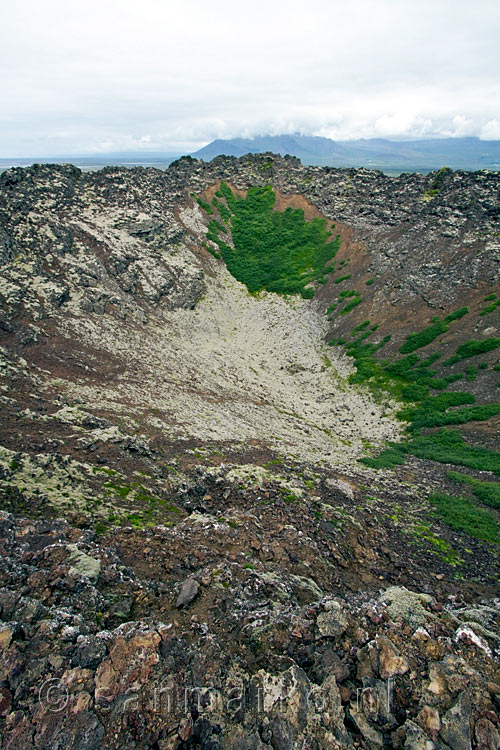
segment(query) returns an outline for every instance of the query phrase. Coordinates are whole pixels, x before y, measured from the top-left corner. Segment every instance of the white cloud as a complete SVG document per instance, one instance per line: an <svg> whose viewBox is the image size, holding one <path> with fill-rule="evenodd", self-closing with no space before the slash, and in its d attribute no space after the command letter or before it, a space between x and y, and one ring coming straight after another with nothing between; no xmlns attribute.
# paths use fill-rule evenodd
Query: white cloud
<svg viewBox="0 0 500 750"><path fill-rule="evenodd" d="M480 134L480 138L484 140L500 140L500 120L489 120L481 129Z"/></svg>
<svg viewBox="0 0 500 750"><path fill-rule="evenodd" d="M461 115L455 115L451 122L451 127L442 130L443 135L446 135L452 137L462 137L474 135L477 135L477 124L475 124L473 120Z"/></svg>
<svg viewBox="0 0 500 750"><path fill-rule="evenodd" d="M394 0L311 0L305 5L297 0L256 0L248 7L230 0L191 0L183 5L173 0L84 0L18 0L3 8L0 32L1 97L0 128L0 156L91 152L110 142L112 150L193 150L214 138L299 132L323 134L335 138L436 136L469 134L489 138L498 133L495 123L500 121L500 57L497 50L500 27L500 4L492 0L439 0L419 0L419 4Z"/></svg>

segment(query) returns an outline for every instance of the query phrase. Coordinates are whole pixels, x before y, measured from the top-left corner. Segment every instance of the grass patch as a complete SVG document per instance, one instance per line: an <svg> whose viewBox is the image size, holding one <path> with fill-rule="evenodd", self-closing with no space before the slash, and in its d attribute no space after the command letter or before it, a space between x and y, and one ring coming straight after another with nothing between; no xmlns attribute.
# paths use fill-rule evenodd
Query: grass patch
<svg viewBox="0 0 500 750"><path fill-rule="evenodd" d="M441 493L433 493L429 499L435 510L433 514L455 531L462 531L473 537L496 544L500 544L500 539L498 522L492 513L479 507L471 500L467 498L454 496Z"/></svg>
<svg viewBox="0 0 500 750"><path fill-rule="evenodd" d="M335 278L335 283L338 284L342 282L351 278L351 274L347 274L342 276L341 276L336 279Z"/></svg>

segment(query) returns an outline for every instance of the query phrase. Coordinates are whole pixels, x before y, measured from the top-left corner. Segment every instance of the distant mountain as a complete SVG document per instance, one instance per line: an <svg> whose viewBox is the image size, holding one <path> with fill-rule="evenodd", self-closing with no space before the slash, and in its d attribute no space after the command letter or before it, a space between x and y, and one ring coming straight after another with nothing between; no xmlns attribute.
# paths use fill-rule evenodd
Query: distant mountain
<svg viewBox="0 0 500 750"><path fill-rule="evenodd" d="M249 153L273 152L282 155L288 154L298 157L304 164L309 165L376 168L388 171L430 171L446 165L454 169L500 169L500 141L484 141L473 137L461 138L427 139L408 141L394 141L383 139L365 139L346 141L335 141L323 137L292 135L280 135L278 136L260 136L250 139L238 138L227 140L217 139L195 152L192 156L208 161L219 155L240 156Z"/></svg>

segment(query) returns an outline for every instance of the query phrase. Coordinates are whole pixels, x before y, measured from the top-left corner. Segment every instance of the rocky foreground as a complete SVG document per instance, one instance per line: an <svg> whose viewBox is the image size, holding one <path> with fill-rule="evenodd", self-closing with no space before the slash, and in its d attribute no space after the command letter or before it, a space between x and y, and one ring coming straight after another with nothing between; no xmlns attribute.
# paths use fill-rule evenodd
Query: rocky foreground
<svg viewBox="0 0 500 750"><path fill-rule="evenodd" d="M443 358L468 339L494 336L500 328L500 309L482 316L486 296L497 293L500 250L499 174L451 172L390 178L374 171L303 168L297 160L264 155L204 163L182 158L166 171L110 169L84 175L72 166L11 169L0 177L0 402L0 727L3 749L95 748L284 750L393 747L414 750L494 750L500 746L500 618L498 546L448 526L431 512L428 493L453 487L445 466L413 455L393 470L375 471L357 460L405 437L394 398L352 383L353 365L340 346L326 346L371 319L380 338L391 333L386 356L393 356L410 332L422 329L436 315L467 305L471 312L442 337ZM250 294L206 248L208 217L195 198L211 201L222 178L243 193L249 185L274 184L279 208L301 208L307 217L324 216L342 236L336 262L363 294L350 315L325 315L342 286L331 276L309 300ZM492 350L460 386L488 405L496 401L498 352ZM499 415L466 427L476 444L498 449ZM469 472L470 478L495 479L491 472Z"/></svg>

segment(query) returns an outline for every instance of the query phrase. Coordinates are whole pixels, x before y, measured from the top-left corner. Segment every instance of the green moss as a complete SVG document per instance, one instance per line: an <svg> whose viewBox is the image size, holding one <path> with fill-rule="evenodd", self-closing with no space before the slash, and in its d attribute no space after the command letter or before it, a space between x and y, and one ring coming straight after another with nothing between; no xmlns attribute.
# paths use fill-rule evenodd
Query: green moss
<svg viewBox="0 0 500 750"><path fill-rule="evenodd" d="M92 468L92 472L95 473L104 473L108 476L115 476L117 472L114 470L107 467L95 466L93 467Z"/></svg>
<svg viewBox="0 0 500 750"><path fill-rule="evenodd" d="M103 485L108 489L108 493L112 491L122 499L126 498L130 494L132 487L128 485L118 485L111 482L107 482Z"/></svg>
<svg viewBox="0 0 500 750"><path fill-rule="evenodd" d="M438 517L447 525L456 531L462 531L473 537L496 544L500 544L500 539L498 522L492 513L481 508L475 503L467 498L438 493L433 493L429 499L434 508L434 515Z"/></svg>
<svg viewBox="0 0 500 750"><path fill-rule="evenodd" d="M428 548L431 553L436 555L448 564L454 567L464 564L460 556L447 541L435 534L430 528L429 524L418 524L412 528L412 532L416 538L420 539L428 543Z"/></svg>

